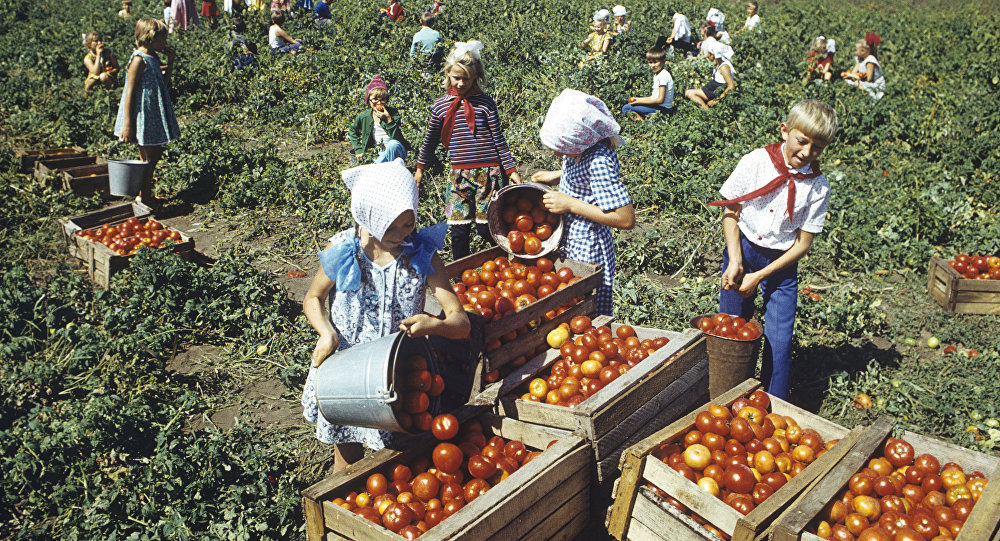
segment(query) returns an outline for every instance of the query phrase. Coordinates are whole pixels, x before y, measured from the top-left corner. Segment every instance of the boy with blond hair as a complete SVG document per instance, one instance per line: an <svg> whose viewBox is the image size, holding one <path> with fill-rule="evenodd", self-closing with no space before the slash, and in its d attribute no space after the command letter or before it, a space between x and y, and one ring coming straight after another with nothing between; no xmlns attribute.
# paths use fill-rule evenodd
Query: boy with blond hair
<svg viewBox="0 0 1000 541"><path fill-rule="evenodd" d="M725 242L720 298L720 312L751 319L759 285L763 294L765 342L761 377L769 393L783 399L788 395L792 344L798 287L797 262L809 249L815 236L822 232L829 201L830 187L819 168L818 157L835 136L838 124L836 113L830 105L818 100L803 100L793 106L786 120L780 126L783 142L776 142L743 156L719 192L727 199L711 202L711 206L724 206L723 227Z"/></svg>

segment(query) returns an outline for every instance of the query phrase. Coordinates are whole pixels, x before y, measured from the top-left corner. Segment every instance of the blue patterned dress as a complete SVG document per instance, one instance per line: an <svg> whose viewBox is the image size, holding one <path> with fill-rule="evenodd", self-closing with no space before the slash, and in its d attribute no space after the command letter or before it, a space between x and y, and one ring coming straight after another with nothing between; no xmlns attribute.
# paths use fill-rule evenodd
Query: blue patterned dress
<svg viewBox="0 0 1000 541"><path fill-rule="evenodd" d="M341 232L331 239L333 246L318 254L324 272L335 284L329 295L330 316L339 342L338 351L397 332L404 319L423 312L426 293L426 278L431 272L430 259L442 245L447 224L438 224L410 236L410 242L400 257L384 267L376 266L365 254L353 229ZM338 443L359 442L374 450L380 450L392 441L393 433L370 428L336 425L329 423L318 411L315 383L318 368L311 367L302 394L303 414L306 420L317 425L316 436L321 442L334 444ZM352 282L360 286L352 290L352 285L343 285Z"/></svg>
<svg viewBox="0 0 1000 541"><path fill-rule="evenodd" d="M630 204L631 200L620 178L620 166L616 151L600 142L584 151L578 159L564 157L559 191L587 203L595 205L604 211L610 211ZM615 250L610 227L599 224L576 214L565 213L564 218L568 233L563 237L562 247L569 259L601 265L603 272L603 284L597 288L596 303L596 314L612 315L613 303L613 285L615 270Z"/></svg>
<svg viewBox="0 0 1000 541"><path fill-rule="evenodd" d="M168 88L161 71L159 58L155 55L147 55L135 49L129 60L129 66L134 57L138 56L146 63L132 104L133 110L129 114L135 114L135 135L139 146L157 146L164 145L178 138L180 134ZM125 123L125 94L123 89L113 134L120 137ZM128 75L126 70L125 88L128 89Z"/></svg>

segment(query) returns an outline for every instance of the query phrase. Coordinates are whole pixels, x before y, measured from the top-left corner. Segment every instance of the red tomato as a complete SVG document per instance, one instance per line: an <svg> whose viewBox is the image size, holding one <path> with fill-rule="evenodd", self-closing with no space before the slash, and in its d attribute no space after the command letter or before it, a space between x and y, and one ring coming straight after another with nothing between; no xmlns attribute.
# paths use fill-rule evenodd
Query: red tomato
<svg viewBox="0 0 1000 541"><path fill-rule="evenodd" d="M511 230L507 236L511 251L516 253L521 252L524 248L525 240L524 236L522 232L517 230Z"/></svg>
<svg viewBox="0 0 1000 541"><path fill-rule="evenodd" d="M469 458L467 466L470 474L474 477L480 479L487 479L493 476L497 471L497 467L495 463L481 455L477 454Z"/></svg>
<svg viewBox="0 0 1000 541"><path fill-rule="evenodd" d="M522 214L517 216L515 222L515 226L519 232L527 232L533 229L534 225L534 221L529 214Z"/></svg>
<svg viewBox="0 0 1000 541"><path fill-rule="evenodd" d="M542 242L536 237L532 236L525 239L524 244L524 250L526 254L531 255L539 254L542 250Z"/></svg>
<svg viewBox="0 0 1000 541"><path fill-rule="evenodd" d="M573 270L568 267L563 267L557 270L557 276L562 283L568 283L574 276Z"/></svg>
<svg viewBox="0 0 1000 541"><path fill-rule="evenodd" d="M436 468L442 472L450 474L458 472L463 460L463 453L456 445L449 443L440 443L433 449L432 459Z"/></svg>
<svg viewBox="0 0 1000 541"><path fill-rule="evenodd" d="M436 438L443 441L452 439L458 434L459 428L459 423L456 417L451 414L444 414L434 417L431 430Z"/></svg>
<svg viewBox="0 0 1000 541"><path fill-rule="evenodd" d="M392 503L386 509L382 516L382 524L388 529L393 532L397 532L411 523L414 517L413 511L407 505L400 503Z"/></svg>
<svg viewBox="0 0 1000 541"><path fill-rule="evenodd" d="M551 237L552 233L553 233L552 226L548 224L543 224L536 227L535 233L539 240L544 241Z"/></svg>

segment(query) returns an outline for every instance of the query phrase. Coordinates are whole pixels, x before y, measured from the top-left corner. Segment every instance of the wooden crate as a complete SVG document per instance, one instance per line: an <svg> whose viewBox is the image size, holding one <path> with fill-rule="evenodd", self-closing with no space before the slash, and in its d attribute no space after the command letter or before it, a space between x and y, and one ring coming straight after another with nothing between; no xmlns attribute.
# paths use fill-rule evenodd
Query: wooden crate
<svg viewBox="0 0 1000 541"><path fill-rule="evenodd" d="M572 539L582 533L589 518L590 454L583 439L563 431L538 427L489 415L484 425L484 434L520 440L532 449L543 450L542 454L457 512L423 534L420 538L435 541L450 539L542 540L547 539ZM429 435L405 450L384 449L302 491L307 536L309 540L350 538L361 541L397 541L399 536L332 503L334 498L362 485L370 474L377 472L387 473L389 465L399 462L408 463L421 456L429 456L438 441ZM463 419L461 411L455 415ZM546 447L554 439L555 445Z"/></svg>
<svg viewBox="0 0 1000 541"><path fill-rule="evenodd" d="M34 171L36 160L57 157L63 158L80 157L86 156L86 150L77 146L72 147L38 149L32 150L20 148L14 150L15 157L19 159L21 163L21 173L30 174Z"/></svg>
<svg viewBox="0 0 1000 541"><path fill-rule="evenodd" d="M127 266L132 256L120 256L102 244L79 237L77 231L99 227L106 223L116 225L121 223L133 216L142 219L147 219L152 211L142 203L134 202L126 204L109 207L90 213L60 220L64 239L70 255L83 261L88 275L99 287L108 288L112 275ZM188 257L194 257L194 240L182 233L180 242L173 244L169 249Z"/></svg>
<svg viewBox="0 0 1000 541"><path fill-rule="evenodd" d="M805 531L810 522L819 514L825 505L839 494L848 484L850 478L866 466L869 460L880 454L887 439L892 435L895 419L883 415L862 434L856 445L806 494L774 524L774 541L821 541L820 537ZM941 463L954 462L962 466L967 472L982 471L989 482L981 497L974 507L956 541L965 541L997 539L1000 516L1000 482L996 482L1000 471L1000 458L983 454L932 438L905 431L901 437L913 445L915 454L930 453L939 459Z"/></svg>
<svg viewBox="0 0 1000 541"><path fill-rule="evenodd" d="M766 538L770 533L770 527L779 514L844 456L863 432L859 427L851 431L775 397L771 397L771 410L776 413L793 416L803 428L814 428L826 441L839 437L841 441L817 459L760 505L744 516L717 498L708 494L650 454L662 443L678 440L693 427L697 413L708 408L706 404L630 448L622 455L621 464L622 475L616 486L614 502L608 514L607 524L609 532L617 539L655 539L668 541L678 539L717 540L717 536L686 517L678 518L677 513L664 512L660 497L651 492L639 490L649 482L660 488L737 541L746 541ZM729 407L739 397L746 396L761 386L760 382L750 378L712 402ZM642 525L632 529L637 522Z"/></svg>
<svg viewBox="0 0 1000 541"><path fill-rule="evenodd" d="M46 178L59 172L64 169L88 165L92 165L106 163L104 159L100 157L83 155L78 157L66 157L36 160L34 173L35 177L44 182Z"/></svg>
<svg viewBox="0 0 1000 541"><path fill-rule="evenodd" d="M93 193L99 193L110 195L108 167L106 163L97 164L74 167L60 170L60 174L63 180L62 184L64 190L80 195L85 195Z"/></svg>
<svg viewBox="0 0 1000 541"><path fill-rule="evenodd" d="M704 334L690 328L680 333L634 326L639 339L666 337L671 341L574 408L527 401L519 398L526 390L527 382L559 360L559 351L551 348L537 357L484 393L484 398L496 391L498 414L532 424L557 428L574 432L585 438L592 447L597 467L596 478L599 483L607 483L618 476L618 459L625 449L660 428L672 422L708 398L707 377L708 373ZM603 316L594 321L595 326L608 324L610 318ZM611 324L614 330L621 325Z"/></svg>
<svg viewBox="0 0 1000 541"><path fill-rule="evenodd" d="M1000 280L983 280L967 279L963 277L944 260L936 256L931 258L929 266L927 292L944 309L949 312L963 314L985 314L1000 315Z"/></svg>

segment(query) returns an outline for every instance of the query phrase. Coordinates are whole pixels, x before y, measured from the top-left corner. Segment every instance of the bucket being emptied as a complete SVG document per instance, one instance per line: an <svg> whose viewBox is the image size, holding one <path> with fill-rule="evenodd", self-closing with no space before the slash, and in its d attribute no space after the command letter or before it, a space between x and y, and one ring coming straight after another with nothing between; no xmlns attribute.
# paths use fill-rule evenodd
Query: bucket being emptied
<svg viewBox="0 0 1000 541"><path fill-rule="evenodd" d="M107 159L110 193L115 196L134 196L138 195L140 191L149 166L149 162L137 160L119 160Z"/></svg>
<svg viewBox="0 0 1000 541"><path fill-rule="evenodd" d="M758 329L758 337L753 340L740 340L718 336L706 333L706 348L709 361L709 383L710 399L714 399L747 379L754 377L759 351L763 336L761 324L756 320L750 320ZM703 316L699 316L691 319L691 327L699 328L697 323Z"/></svg>
<svg viewBox="0 0 1000 541"><path fill-rule="evenodd" d="M412 423L412 417L403 411L409 394L414 394L411 383L414 373L422 370L438 374L437 362L426 338L411 338L402 331L334 353L321 364L316 375L316 394L319 412L332 424L373 428L396 432L419 432ZM426 410L432 415L440 412L440 397L423 393L427 402ZM426 363L426 369L412 370L422 363Z"/></svg>

